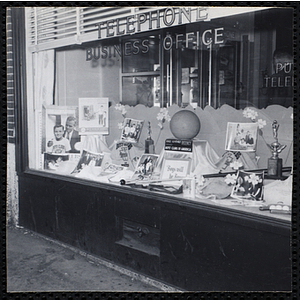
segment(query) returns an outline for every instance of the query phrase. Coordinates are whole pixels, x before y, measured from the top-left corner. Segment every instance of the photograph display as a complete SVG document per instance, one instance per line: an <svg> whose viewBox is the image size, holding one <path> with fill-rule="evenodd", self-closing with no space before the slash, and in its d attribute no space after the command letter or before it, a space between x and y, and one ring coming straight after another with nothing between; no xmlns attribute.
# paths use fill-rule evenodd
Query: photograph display
<svg viewBox="0 0 300 300"><path fill-rule="evenodd" d="M237 175L236 183L233 188L231 195L234 198L245 199L249 200L262 201L263 199L263 189L264 173L247 172L243 171L239 171Z"/></svg>
<svg viewBox="0 0 300 300"><path fill-rule="evenodd" d="M241 151L248 152L255 151L256 147L257 139L258 127L257 123L238 123L228 122L227 125L226 141L225 150L230 151Z"/></svg>
<svg viewBox="0 0 300 300"><path fill-rule="evenodd" d="M69 155L67 154L62 154L48 153L44 153L44 169L49 170L56 170L60 167L61 163L69 160Z"/></svg>
<svg viewBox="0 0 300 300"><path fill-rule="evenodd" d="M144 180L151 179L151 177L156 166L159 155L149 154L143 154L140 159L136 167L132 180Z"/></svg>
<svg viewBox="0 0 300 300"><path fill-rule="evenodd" d="M83 168L87 166L94 167L101 167L102 162L104 157L104 154L100 153L94 153L89 151L83 150L81 156L75 169L73 170L72 174L75 174L80 172Z"/></svg>
<svg viewBox="0 0 300 300"><path fill-rule="evenodd" d="M75 147L75 143L80 142L80 138L77 129L77 117L78 107L73 106L71 107L52 105L47 106L43 106L42 115L43 115L42 120L41 136L40 137L42 145L42 152L52 152L56 151L65 152L80 153ZM72 134L69 141L69 147L66 142L59 142L64 143L65 147L60 150L58 148L60 147L52 147L52 141L55 145L57 139L63 139L67 138L67 132L72 130ZM59 132L62 129L62 137ZM59 135L60 136L56 137L57 133ZM61 126L60 129L56 127ZM56 133L54 131L58 132Z"/></svg>
<svg viewBox="0 0 300 300"><path fill-rule="evenodd" d="M134 143L138 143L143 126L144 122L143 120L138 120L129 118L125 118L124 122L124 126L121 135L121 140L125 142Z"/></svg>
<svg viewBox="0 0 300 300"><path fill-rule="evenodd" d="M89 135L102 134L107 135L109 132L109 123L108 102L108 98L79 98L79 135Z"/></svg>

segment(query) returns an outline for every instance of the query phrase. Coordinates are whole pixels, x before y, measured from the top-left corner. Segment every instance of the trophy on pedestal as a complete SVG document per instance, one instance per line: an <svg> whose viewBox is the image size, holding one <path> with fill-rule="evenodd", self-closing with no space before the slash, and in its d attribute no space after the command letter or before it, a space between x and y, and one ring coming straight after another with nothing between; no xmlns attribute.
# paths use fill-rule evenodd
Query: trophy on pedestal
<svg viewBox="0 0 300 300"><path fill-rule="evenodd" d="M278 141L278 133L279 125L277 121L278 120L274 120L272 124L273 136L275 140L273 143L267 145L270 150L272 154L272 155L268 160L268 175L269 175L276 178L281 178L282 176L282 160L283 159L279 158L279 153L281 153L286 147L286 145L281 145Z"/></svg>
<svg viewBox="0 0 300 300"><path fill-rule="evenodd" d="M148 122L148 135L146 140L145 141L145 153L154 154L155 152L155 148L153 139L151 137L151 132L152 132L151 128L151 124L152 123Z"/></svg>

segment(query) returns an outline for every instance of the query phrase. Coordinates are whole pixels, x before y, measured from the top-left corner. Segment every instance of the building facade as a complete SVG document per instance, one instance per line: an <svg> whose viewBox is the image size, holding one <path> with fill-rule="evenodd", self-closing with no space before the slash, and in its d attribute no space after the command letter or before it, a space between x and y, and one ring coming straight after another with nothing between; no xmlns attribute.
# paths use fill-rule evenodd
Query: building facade
<svg viewBox="0 0 300 300"><path fill-rule="evenodd" d="M7 45L8 119L9 152L8 159L8 221L28 228L185 290L290 290L290 219L292 190L293 142L293 9L274 7L76 7L28 7L7 9ZM282 204L285 210L282 214L271 214L270 206ZM283 202L276 198L272 186L280 181L278 195L285 194ZM265 249L260 258L250 259L258 248ZM248 194L239 180L250 182ZM186 272L190 267L193 275Z"/></svg>

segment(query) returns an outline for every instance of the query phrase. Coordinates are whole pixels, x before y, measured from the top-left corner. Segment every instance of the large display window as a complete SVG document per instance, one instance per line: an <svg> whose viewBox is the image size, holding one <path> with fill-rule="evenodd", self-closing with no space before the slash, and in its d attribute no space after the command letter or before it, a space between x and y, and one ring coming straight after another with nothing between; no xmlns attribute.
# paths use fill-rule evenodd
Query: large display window
<svg viewBox="0 0 300 300"><path fill-rule="evenodd" d="M264 9L213 17L208 8L197 10L199 20L191 21L191 8L170 8L163 10L160 21L159 11L132 15L98 23L93 18L95 37L79 41L70 39L64 25L60 30L68 39L62 43L56 35L47 38L47 44L41 43L27 50L28 82L28 108L29 168L53 174L80 178L112 184L147 184L157 182L161 185L171 181L172 188L153 188L153 190L194 198L206 196L204 189L209 182L203 179L212 175L221 174L224 193L221 197L237 196L238 192L233 189L244 176L239 172L250 172L260 184L265 174L272 179L286 179L290 174L292 163L292 91L293 87L292 30L292 10L275 8ZM247 186L255 194L251 194L257 202L263 200L261 192ZM32 21L32 9L27 8L27 22ZM151 23L151 31L142 30L142 24ZM277 171L272 170L270 157L276 160ZM172 26L175 18L179 18L178 25ZM106 36L100 35L105 24ZM78 9L78 13L84 13L85 9ZM44 30L40 31L42 41Z"/></svg>
<svg viewBox="0 0 300 300"><path fill-rule="evenodd" d="M46 77L55 77L55 90L53 104L62 105L63 101L74 101L65 98L78 99L82 94L95 96L101 94L107 96L115 102L133 106L139 104L164 107L176 104L183 108L188 105L204 107L208 105L217 108L226 103L238 109L250 106L264 108L275 103L287 107L292 105L293 72L292 23L292 10L275 8L223 17L204 22L202 21L153 30L146 33L138 33L97 40L79 45L75 42L66 47L54 47L52 66L53 72Z"/></svg>

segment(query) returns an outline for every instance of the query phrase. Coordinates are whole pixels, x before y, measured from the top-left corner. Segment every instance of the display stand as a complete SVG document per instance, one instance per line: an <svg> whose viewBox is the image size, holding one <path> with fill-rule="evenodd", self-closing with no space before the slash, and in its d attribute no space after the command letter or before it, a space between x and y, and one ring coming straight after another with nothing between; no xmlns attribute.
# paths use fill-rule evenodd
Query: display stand
<svg viewBox="0 0 300 300"><path fill-rule="evenodd" d="M191 156L192 160L190 171L191 173L204 175L211 174L215 174L221 172L218 164L222 158L216 152L212 147L208 141L204 140L200 140L194 139L193 141L192 152L186 152L168 151L163 149L160 154L160 158L157 165L160 169L164 159L167 158L172 158L176 154L178 158L179 153L181 153L183 157L189 155ZM258 167L256 161L256 153L240 153L240 159L245 169L257 169Z"/></svg>

